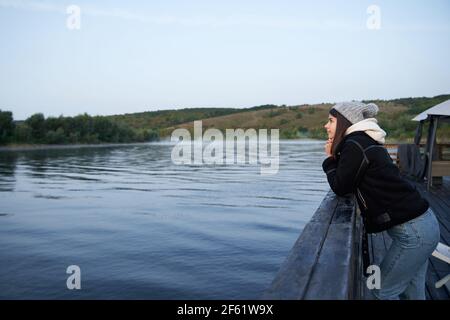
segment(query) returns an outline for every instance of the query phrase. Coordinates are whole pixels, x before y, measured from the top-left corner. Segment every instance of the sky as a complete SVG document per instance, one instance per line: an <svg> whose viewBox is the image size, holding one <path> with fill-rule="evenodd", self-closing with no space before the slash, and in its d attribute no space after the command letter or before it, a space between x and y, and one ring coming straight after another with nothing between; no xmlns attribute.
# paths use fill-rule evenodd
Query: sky
<svg viewBox="0 0 450 320"><path fill-rule="evenodd" d="M22 120L40 111L46 116L71 116L86 112L91 115L108 115L167 109L202 107L224 107L245 108L264 104L293 105L351 100L385 99L450 94L450 0L412 1L379 1L375 0L317 1L252 0L204 1L114 1L24 1L0 0L0 109L12 111L15 119ZM71 4L80 9L79 29L73 28L76 16L66 10Z"/></svg>

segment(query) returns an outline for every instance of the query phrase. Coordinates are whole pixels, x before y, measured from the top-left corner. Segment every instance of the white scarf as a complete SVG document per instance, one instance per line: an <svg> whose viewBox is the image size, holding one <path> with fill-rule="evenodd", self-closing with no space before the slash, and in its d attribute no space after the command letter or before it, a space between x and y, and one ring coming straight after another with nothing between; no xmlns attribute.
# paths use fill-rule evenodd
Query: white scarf
<svg viewBox="0 0 450 320"><path fill-rule="evenodd" d="M385 141L386 132L382 129L379 126L376 118L368 118L354 124L347 129L345 133L345 135L347 135L353 132L358 131L363 131L372 138L376 141L384 145Z"/></svg>

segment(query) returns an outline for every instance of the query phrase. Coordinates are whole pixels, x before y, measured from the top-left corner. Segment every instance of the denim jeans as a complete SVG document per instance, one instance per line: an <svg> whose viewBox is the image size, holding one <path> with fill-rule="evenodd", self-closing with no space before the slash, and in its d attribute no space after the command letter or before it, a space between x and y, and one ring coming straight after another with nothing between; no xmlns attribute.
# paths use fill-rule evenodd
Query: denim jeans
<svg viewBox="0 0 450 320"><path fill-rule="evenodd" d="M388 229L387 232L393 241L380 266L381 278L380 289L373 289L373 293L377 299L388 300L408 299L415 300L425 300L425 282L429 258L439 242L440 237L439 224L432 209L430 207L425 213L414 219Z"/></svg>

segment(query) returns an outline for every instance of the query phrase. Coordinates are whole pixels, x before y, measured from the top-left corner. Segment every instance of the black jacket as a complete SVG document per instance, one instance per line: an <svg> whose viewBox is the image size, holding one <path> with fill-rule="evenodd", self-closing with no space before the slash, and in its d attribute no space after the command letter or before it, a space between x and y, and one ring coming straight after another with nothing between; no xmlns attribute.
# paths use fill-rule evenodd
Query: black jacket
<svg viewBox="0 0 450 320"><path fill-rule="evenodd" d="M363 131L356 131L347 135L336 148L337 160L330 157L324 160L322 165L331 188L339 196L355 193L362 214L365 227L368 233L380 232L415 218L427 211L429 204L410 182L401 177L398 167L394 164L387 150Z"/></svg>

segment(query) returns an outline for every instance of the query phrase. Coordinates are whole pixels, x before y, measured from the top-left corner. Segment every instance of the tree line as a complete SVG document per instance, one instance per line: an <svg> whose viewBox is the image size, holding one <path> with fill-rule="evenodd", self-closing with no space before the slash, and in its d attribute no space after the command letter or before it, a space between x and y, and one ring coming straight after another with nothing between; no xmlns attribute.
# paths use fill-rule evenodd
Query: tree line
<svg viewBox="0 0 450 320"><path fill-rule="evenodd" d="M24 121L14 121L12 111L0 111L0 144L16 143L37 144L71 144L78 143L82 144L87 143L114 143L145 142L159 139L159 135L157 130L149 129L139 129L133 128L126 124L103 116L91 116L86 113L72 117L47 117L46 119L42 113L35 113Z"/></svg>

